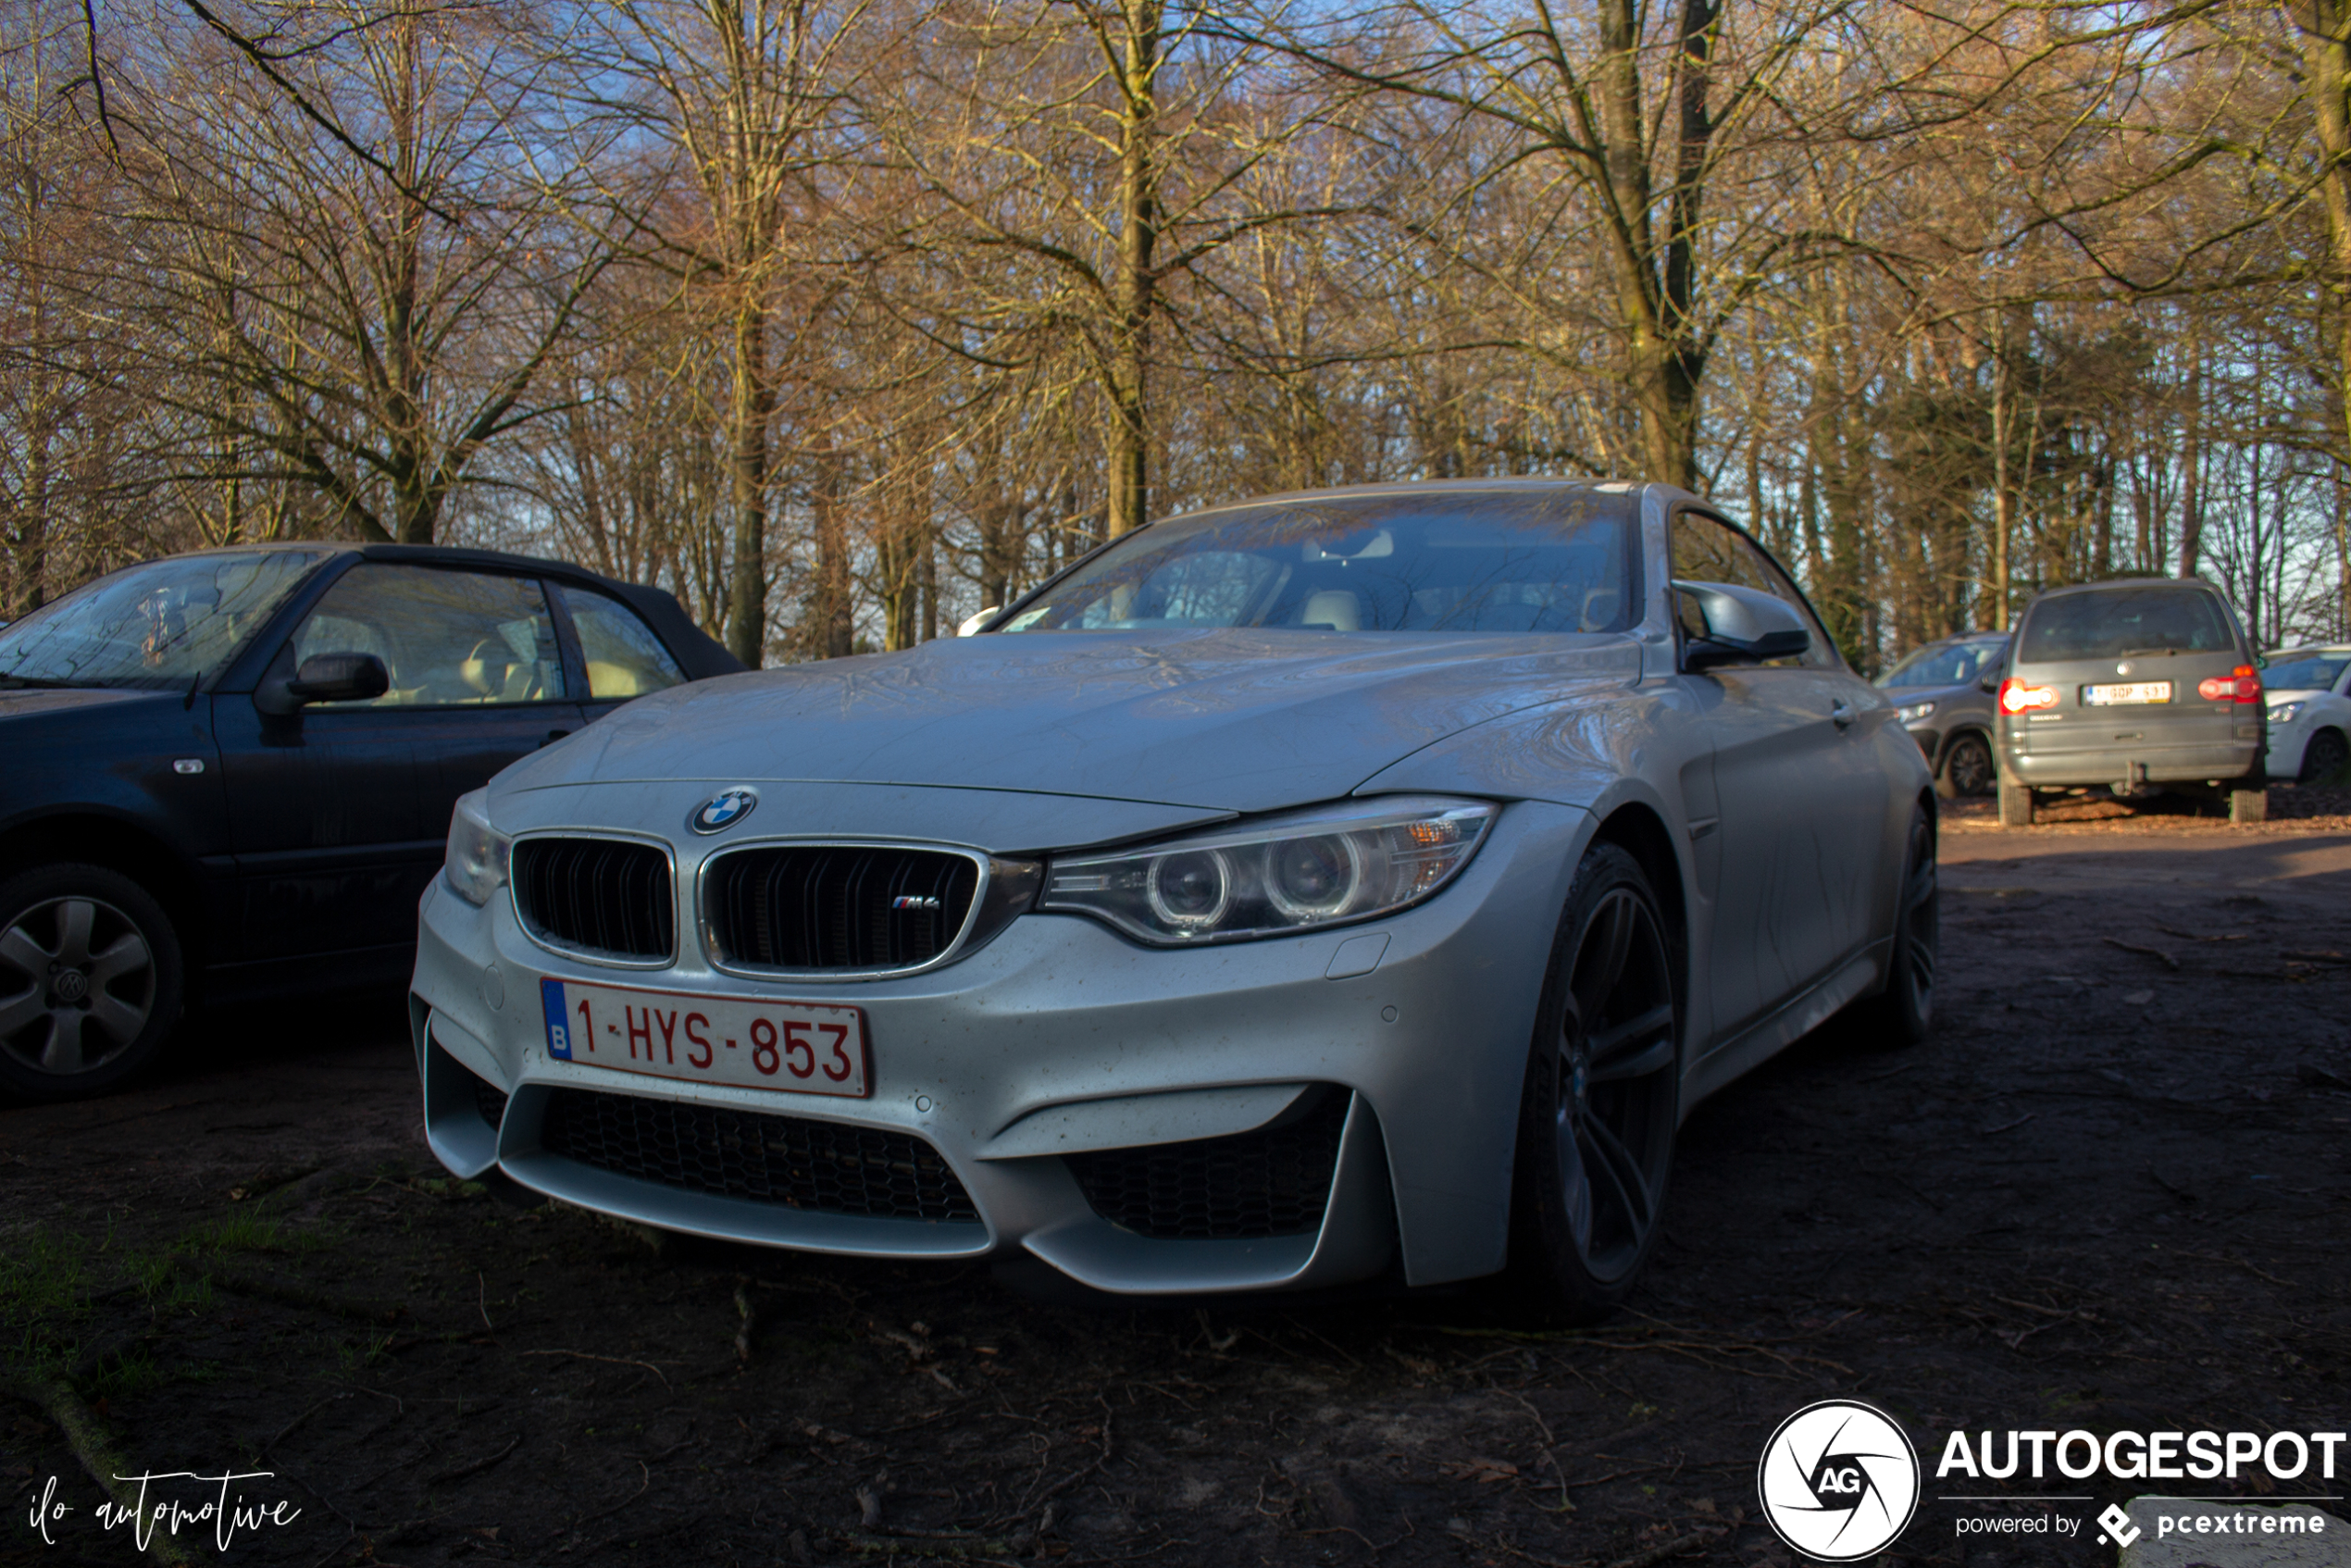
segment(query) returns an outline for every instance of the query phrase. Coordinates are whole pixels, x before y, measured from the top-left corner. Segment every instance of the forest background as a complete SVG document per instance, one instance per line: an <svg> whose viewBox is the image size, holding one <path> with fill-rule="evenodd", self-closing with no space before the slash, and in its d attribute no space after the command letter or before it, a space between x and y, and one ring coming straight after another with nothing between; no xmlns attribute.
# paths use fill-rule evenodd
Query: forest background
<svg viewBox="0 0 2351 1568"><path fill-rule="evenodd" d="M0 21L0 619L130 560L195 546L310 538L475 543L553 554L674 590L699 621L753 664L912 646L1150 517L1259 492L1407 478L1544 474L1669 479L1708 493L1787 560L1864 671L1938 634L2004 625L2036 588L2118 574L2200 574L2225 586L2260 643L2351 637L2351 4L2338 0L8 0Z"/></svg>

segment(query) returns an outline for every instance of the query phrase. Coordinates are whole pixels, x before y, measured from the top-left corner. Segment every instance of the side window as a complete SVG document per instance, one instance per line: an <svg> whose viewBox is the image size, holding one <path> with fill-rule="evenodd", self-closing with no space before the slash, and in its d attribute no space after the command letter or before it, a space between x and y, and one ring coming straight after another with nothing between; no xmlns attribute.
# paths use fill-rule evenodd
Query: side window
<svg viewBox="0 0 2351 1568"><path fill-rule="evenodd" d="M551 614L538 583L528 579L378 563L362 563L338 580L297 629L292 643L295 663L326 653L370 653L383 660L390 676L390 691L371 702L321 705L334 708L508 704L563 699L566 695Z"/></svg>
<svg viewBox="0 0 2351 1568"><path fill-rule="evenodd" d="M1794 610L1811 636L1811 646L1801 656L1771 662L1772 666L1835 668L1840 662L1830 639L1786 574L1761 548L1731 526L1704 514L1686 510L1674 516L1671 527L1672 576L1677 579L1720 582L1763 591L1781 599ZM1693 608L1682 595L1675 595L1676 615L1686 636L1703 634Z"/></svg>
<svg viewBox="0 0 2351 1568"><path fill-rule="evenodd" d="M591 701L626 700L683 683L683 671L649 626L636 613L606 594L560 584L554 585L570 616L582 650Z"/></svg>

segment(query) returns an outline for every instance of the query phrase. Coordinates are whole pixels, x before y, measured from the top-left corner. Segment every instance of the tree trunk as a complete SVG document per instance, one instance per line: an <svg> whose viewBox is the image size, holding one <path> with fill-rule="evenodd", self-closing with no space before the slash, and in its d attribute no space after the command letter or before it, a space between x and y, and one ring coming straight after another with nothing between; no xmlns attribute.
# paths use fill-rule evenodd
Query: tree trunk
<svg viewBox="0 0 2351 1568"><path fill-rule="evenodd" d="M729 431L734 544L726 641L729 651L747 666L756 668L764 663L767 586L765 538L769 463L768 442L773 396L768 376L765 313L763 303L748 297L738 305L735 320L735 347L730 394Z"/></svg>
<svg viewBox="0 0 2351 1568"><path fill-rule="evenodd" d="M1111 412L1106 536L1116 538L1142 525L1149 516L1149 452L1148 358L1157 299L1154 253L1160 226L1156 81L1163 48L1161 0L1123 0L1124 32L1120 83L1122 93L1119 232L1109 373Z"/></svg>
<svg viewBox="0 0 2351 1568"><path fill-rule="evenodd" d="M2012 419L2006 311L2003 307L1995 321L1992 409L1994 534L1988 588L1995 630L2009 630L2011 570L2009 554L2013 524L2009 483L2009 441Z"/></svg>
<svg viewBox="0 0 2351 1568"><path fill-rule="evenodd" d="M846 521L840 501L841 460L827 433L822 437L814 457L815 471L813 507L818 558L818 573L812 627L808 628L810 651L821 658L843 657L854 653L852 609Z"/></svg>

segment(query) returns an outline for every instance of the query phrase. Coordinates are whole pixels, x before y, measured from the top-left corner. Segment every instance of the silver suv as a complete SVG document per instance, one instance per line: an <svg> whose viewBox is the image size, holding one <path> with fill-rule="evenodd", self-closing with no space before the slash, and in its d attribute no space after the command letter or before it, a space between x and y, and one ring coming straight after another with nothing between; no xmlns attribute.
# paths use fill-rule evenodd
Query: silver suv
<svg viewBox="0 0 2351 1568"><path fill-rule="evenodd" d="M2259 665L2233 611L2219 592L2197 579L2126 579L2047 591L2025 609L2008 676L1998 690L1999 816L2006 827L2032 824L2034 790L2107 786L2119 799L2153 795L2168 788L2228 793L2233 821L2258 821L2266 813L2265 734Z"/></svg>
<svg viewBox="0 0 2351 1568"><path fill-rule="evenodd" d="M1875 681L1897 705L1897 717L1921 746L1936 778L1938 792L1947 799L1990 794L1995 788L1996 771L1992 745L1996 693L2010 641L2005 632L1970 632L1921 646Z"/></svg>

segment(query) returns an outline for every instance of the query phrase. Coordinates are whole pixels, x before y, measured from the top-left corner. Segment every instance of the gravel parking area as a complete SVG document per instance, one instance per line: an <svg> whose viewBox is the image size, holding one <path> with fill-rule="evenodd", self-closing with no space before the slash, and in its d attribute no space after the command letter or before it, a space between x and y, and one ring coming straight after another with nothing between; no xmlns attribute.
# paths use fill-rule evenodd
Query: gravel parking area
<svg viewBox="0 0 2351 1568"><path fill-rule="evenodd" d="M1797 1406L1838 1393L1872 1400L1922 1435L1959 1427L2307 1429L2343 1423L2351 1328L2351 801L2255 829L2158 814L2006 833L1957 812L1944 840L1944 986L1935 1039L1894 1053L1832 1026L1697 1112L1686 1126L1662 1249L1630 1312L1597 1331L1529 1335L1497 1318L1478 1294L1176 1307L1032 1300L976 1267L889 1266L658 1239L564 1208L515 1209L445 1179L423 1149L398 998L205 1022L170 1070L130 1095L66 1108L0 1110L0 1344L15 1400L0 1407L0 1466L20 1504L0 1529L0 1562L135 1562L129 1525L103 1529L84 1456L146 1472L268 1472L237 1489L300 1514L240 1531L230 1562L826 1564L887 1561L1640 1567L1665 1562L1788 1564L1755 1515L1754 1466L1766 1435ZM2110 1546L1959 1536L1927 1456L1929 1502L1887 1559L1978 1568L2111 1561ZM51 1484L61 1503L44 1544L31 1511Z"/></svg>

